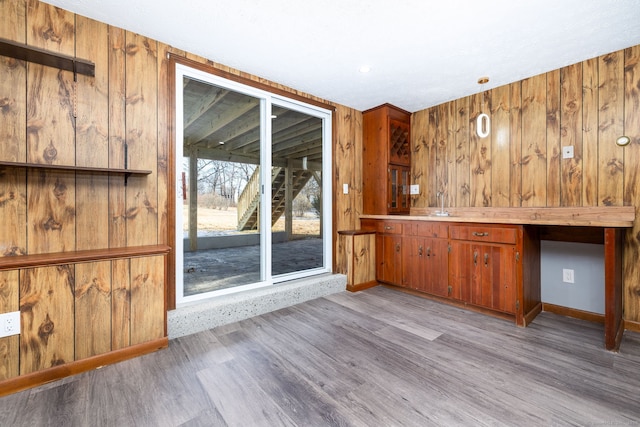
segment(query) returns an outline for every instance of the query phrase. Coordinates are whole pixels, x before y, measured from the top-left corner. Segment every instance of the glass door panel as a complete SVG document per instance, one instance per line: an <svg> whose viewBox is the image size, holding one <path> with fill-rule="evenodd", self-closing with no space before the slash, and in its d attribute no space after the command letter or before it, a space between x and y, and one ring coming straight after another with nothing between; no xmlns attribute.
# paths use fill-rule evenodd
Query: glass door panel
<svg viewBox="0 0 640 427"><path fill-rule="evenodd" d="M323 119L282 106L272 105L272 124L271 145L272 151L271 196L271 241L271 271L274 276L318 268L324 265L324 254L321 223L323 215L322 198L323 142Z"/></svg>

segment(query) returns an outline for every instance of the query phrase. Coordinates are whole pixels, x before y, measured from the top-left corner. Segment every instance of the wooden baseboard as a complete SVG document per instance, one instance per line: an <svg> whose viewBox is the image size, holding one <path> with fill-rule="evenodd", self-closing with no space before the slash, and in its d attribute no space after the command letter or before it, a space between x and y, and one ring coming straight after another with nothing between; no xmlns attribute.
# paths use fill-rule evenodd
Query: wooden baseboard
<svg viewBox="0 0 640 427"><path fill-rule="evenodd" d="M605 320L604 315L596 313L581 310L542 302L542 310L548 312L583 320L604 324Z"/></svg>
<svg viewBox="0 0 640 427"><path fill-rule="evenodd" d="M524 314L523 318L524 324L522 325L517 325L520 326L525 327L529 325L537 316L539 314L543 311L543 305L542 303L538 303L534 308L527 313Z"/></svg>
<svg viewBox="0 0 640 427"><path fill-rule="evenodd" d="M624 328L627 330L635 332L640 332L640 322L625 320L624 321Z"/></svg>
<svg viewBox="0 0 640 427"><path fill-rule="evenodd" d="M355 292L360 291L374 287L379 285L378 281L373 280L368 282L361 283L354 285L347 285L346 290L351 292Z"/></svg>
<svg viewBox="0 0 640 427"><path fill-rule="evenodd" d="M57 366L39 371L5 380L0 383L0 397L15 393L30 388L45 384L66 377L102 367L103 366L119 362L168 347L168 338L164 337L159 339L113 351L103 354Z"/></svg>

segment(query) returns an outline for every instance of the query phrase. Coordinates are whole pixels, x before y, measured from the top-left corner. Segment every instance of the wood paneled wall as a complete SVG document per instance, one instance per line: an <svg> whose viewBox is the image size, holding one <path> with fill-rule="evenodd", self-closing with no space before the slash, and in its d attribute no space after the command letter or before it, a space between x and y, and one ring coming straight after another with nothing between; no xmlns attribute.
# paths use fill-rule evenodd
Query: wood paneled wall
<svg viewBox="0 0 640 427"><path fill-rule="evenodd" d="M501 207L608 206L636 206L637 218L635 226L626 233L624 268L624 318L632 322L640 322L640 177L640 45L589 60L417 112L412 115L412 182L420 185L420 195L413 198L413 207L437 207L436 192L446 190L446 204L453 207ZM485 138L477 137L475 122L479 113L488 113L491 118L491 134ZM623 149L615 144L616 137L628 135L633 142ZM574 159L562 159L562 146L574 146Z"/></svg>
<svg viewBox="0 0 640 427"><path fill-rule="evenodd" d="M95 62L95 77L80 76L75 83L72 73L0 56L0 160L65 165L124 168L126 143L128 168L152 170L150 175L129 177L125 187L123 175L0 168L0 253L1 257L173 243L171 194L172 188L172 121L169 53L248 80L313 101L331 104L320 99L213 62L140 35L101 23L34 0L0 0L0 38ZM0 313L21 310L23 334L0 339L0 381L111 351L123 349L166 336L165 294L175 286L171 262L166 272L162 255L0 271ZM362 203L360 154L362 149L361 112L337 105L334 115L334 187L348 182L350 194L334 191L334 241L337 257L342 257L335 231L357 228Z"/></svg>

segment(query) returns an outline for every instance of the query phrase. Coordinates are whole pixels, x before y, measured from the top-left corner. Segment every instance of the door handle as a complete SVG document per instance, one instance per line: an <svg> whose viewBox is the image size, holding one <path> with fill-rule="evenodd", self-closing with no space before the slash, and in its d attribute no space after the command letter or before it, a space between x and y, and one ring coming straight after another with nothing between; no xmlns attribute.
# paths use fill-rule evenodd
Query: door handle
<svg viewBox="0 0 640 427"><path fill-rule="evenodd" d="M489 235L489 233L487 232L474 232L472 233L474 236L481 237L485 237Z"/></svg>
<svg viewBox="0 0 640 427"><path fill-rule="evenodd" d="M477 266L477 263L478 253L479 252L475 251L474 252L473 258L474 266Z"/></svg>
<svg viewBox="0 0 640 427"><path fill-rule="evenodd" d="M484 255L484 263L485 267L488 267L488 263L489 255L490 254L486 253Z"/></svg>

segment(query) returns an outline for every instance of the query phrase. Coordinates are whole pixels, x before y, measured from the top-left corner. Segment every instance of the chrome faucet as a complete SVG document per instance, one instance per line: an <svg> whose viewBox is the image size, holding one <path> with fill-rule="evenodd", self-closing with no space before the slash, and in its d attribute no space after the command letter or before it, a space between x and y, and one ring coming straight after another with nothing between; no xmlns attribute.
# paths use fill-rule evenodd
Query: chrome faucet
<svg viewBox="0 0 640 427"><path fill-rule="evenodd" d="M441 210L436 212L435 214L438 216L449 216L449 214L445 209L444 204L445 196L445 192L443 191L437 193L437 197L440 197L441 201Z"/></svg>

